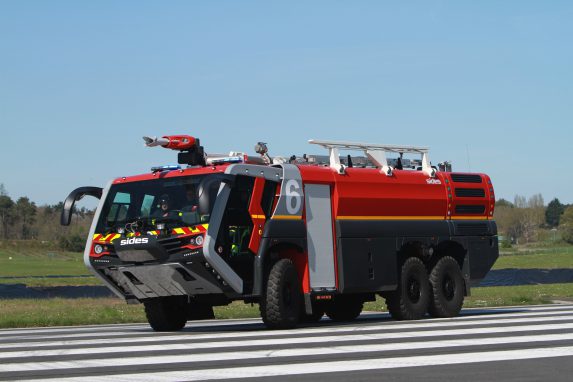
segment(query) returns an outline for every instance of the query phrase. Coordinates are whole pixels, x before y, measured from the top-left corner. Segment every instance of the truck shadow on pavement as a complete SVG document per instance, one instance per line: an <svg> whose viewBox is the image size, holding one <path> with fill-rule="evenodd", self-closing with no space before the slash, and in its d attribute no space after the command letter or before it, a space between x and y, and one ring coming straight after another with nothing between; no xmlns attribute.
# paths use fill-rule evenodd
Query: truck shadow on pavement
<svg viewBox="0 0 573 382"><path fill-rule="evenodd" d="M254 322L250 321L234 322L211 320L209 321L189 321L187 325L180 333L184 334L197 333L221 333L239 331L244 332L269 331L262 322ZM363 325L366 329L370 325L375 325L381 323L393 323L397 324L421 322L428 322L434 320L428 316L421 320L417 321L397 321L392 319L388 313L382 312L364 312L360 317L353 321L349 322L338 322L330 320L325 315L320 322L314 323L306 323L298 325L296 329L305 329L335 327L354 327L357 325ZM462 310L459 317L466 317L493 316L501 314L528 312L528 307L500 307L498 308L489 308ZM278 330L275 332L282 332L287 336L290 330ZM152 330L151 329L135 329L147 332ZM393 327L390 324L388 328Z"/></svg>

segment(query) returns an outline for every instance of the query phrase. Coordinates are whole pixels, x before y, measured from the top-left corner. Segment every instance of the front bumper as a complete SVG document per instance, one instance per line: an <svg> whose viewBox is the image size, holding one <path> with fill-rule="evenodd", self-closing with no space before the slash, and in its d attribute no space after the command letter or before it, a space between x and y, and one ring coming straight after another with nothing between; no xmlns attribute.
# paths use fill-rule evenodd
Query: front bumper
<svg viewBox="0 0 573 382"><path fill-rule="evenodd" d="M192 263L170 263L143 265L122 266L100 270L105 276L109 278L124 291L138 300L161 297L186 295L191 296L210 294L224 294L227 288L215 272L203 262Z"/></svg>

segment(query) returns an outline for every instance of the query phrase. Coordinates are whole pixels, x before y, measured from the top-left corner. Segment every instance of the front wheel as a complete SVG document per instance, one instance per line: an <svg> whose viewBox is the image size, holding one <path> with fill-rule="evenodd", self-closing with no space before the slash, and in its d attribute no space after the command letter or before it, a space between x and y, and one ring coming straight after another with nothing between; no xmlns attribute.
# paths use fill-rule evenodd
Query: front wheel
<svg viewBox="0 0 573 382"><path fill-rule="evenodd" d="M453 317L458 315L463 304L464 298L464 280L459 266L456 260L449 256L445 256L438 261L432 269L429 279L430 280L432 296L429 309L430 316L443 318L448 317Z"/></svg>
<svg viewBox="0 0 573 382"><path fill-rule="evenodd" d="M161 298L154 298L144 302L145 312L149 323L153 330L158 331L176 331L180 330L185 326L187 319L186 299L178 297L163 297Z"/></svg>
<svg viewBox="0 0 573 382"><path fill-rule="evenodd" d="M291 260L287 259L281 259L273 265L269 273L265 294L261 302L260 307L261 316L266 326L272 329L285 329L295 327L299 322L301 310L302 295L297 271Z"/></svg>
<svg viewBox="0 0 573 382"><path fill-rule="evenodd" d="M414 257L410 257L403 263L399 277L399 284L397 290L390 292L385 295L387 308L393 318L399 320L414 320L422 318L428 310L428 306L430 301L430 286L428 277L424 263L418 258Z"/></svg>

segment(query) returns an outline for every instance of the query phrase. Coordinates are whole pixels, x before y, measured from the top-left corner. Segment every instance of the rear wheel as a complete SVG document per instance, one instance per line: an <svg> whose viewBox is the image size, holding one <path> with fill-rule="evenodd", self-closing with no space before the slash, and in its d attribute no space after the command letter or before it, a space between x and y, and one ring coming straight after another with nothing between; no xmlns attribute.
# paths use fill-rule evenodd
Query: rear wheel
<svg viewBox="0 0 573 382"><path fill-rule="evenodd" d="M464 280L459 266L456 260L449 256L445 256L438 261L433 268L430 274L429 280L430 280L432 296L429 309L430 315L434 317L451 317L459 315L464 299Z"/></svg>
<svg viewBox="0 0 573 382"><path fill-rule="evenodd" d="M363 300L354 296L344 295L340 295L335 297L333 301L329 305L326 310L326 314L334 321L344 322L345 321L351 321L355 319L359 316L362 311L363 307Z"/></svg>
<svg viewBox="0 0 573 382"><path fill-rule="evenodd" d="M149 323L153 330L158 331L177 331L182 329L185 325L187 320L186 301L186 297L163 297L161 298L155 298L144 302L145 312Z"/></svg>
<svg viewBox="0 0 573 382"><path fill-rule="evenodd" d="M291 260L287 259L281 259L273 265L269 273L265 294L260 305L261 316L266 326L272 329L285 329L295 327L298 323L300 318L302 297L297 271Z"/></svg>
<svg viewBox="0 0 573 382"><path fill-rule="evenodd" d="M390 292L385 295L387 308L394 319L401 320L413 320L422 318L428 310L430 299L430 286L428 276L423 262L418 258L414 257L410 257L402 264L399 280L398 290Z"/></svg>

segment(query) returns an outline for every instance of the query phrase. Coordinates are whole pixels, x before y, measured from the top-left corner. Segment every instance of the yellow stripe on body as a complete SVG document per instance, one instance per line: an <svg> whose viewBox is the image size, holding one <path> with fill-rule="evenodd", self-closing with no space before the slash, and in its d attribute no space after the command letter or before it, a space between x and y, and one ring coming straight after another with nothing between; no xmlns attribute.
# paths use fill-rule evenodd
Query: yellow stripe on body
<svg viewBox="0 0 573 382"><path fill-rule="evenodd" d="M445 216L337 216L336 219L339 220L397 220L446 220Z"/></svg>
<svg viewBox="0 0 573 382"><path fill-rule="evenodd" d="M110 242L121 236L120 234L110 234L103 236L105 235L98 234L94 234L93 238L91 239L94 241L106 243Z"/></svg>
<svg viewBox="0 0 573 382"><path fill-rule="evenodd" d="M457 215L459 216L452 216L451 219L454 220L487 220L490 218L487 216L461 216Z"/></svg>
<svg viewBox="0 0 573 382"><path fill-rule="evenodd" d="M274 215L270 218L272 219L279 220L298 220L302 219L302 216L292 215Z"/></svg>

